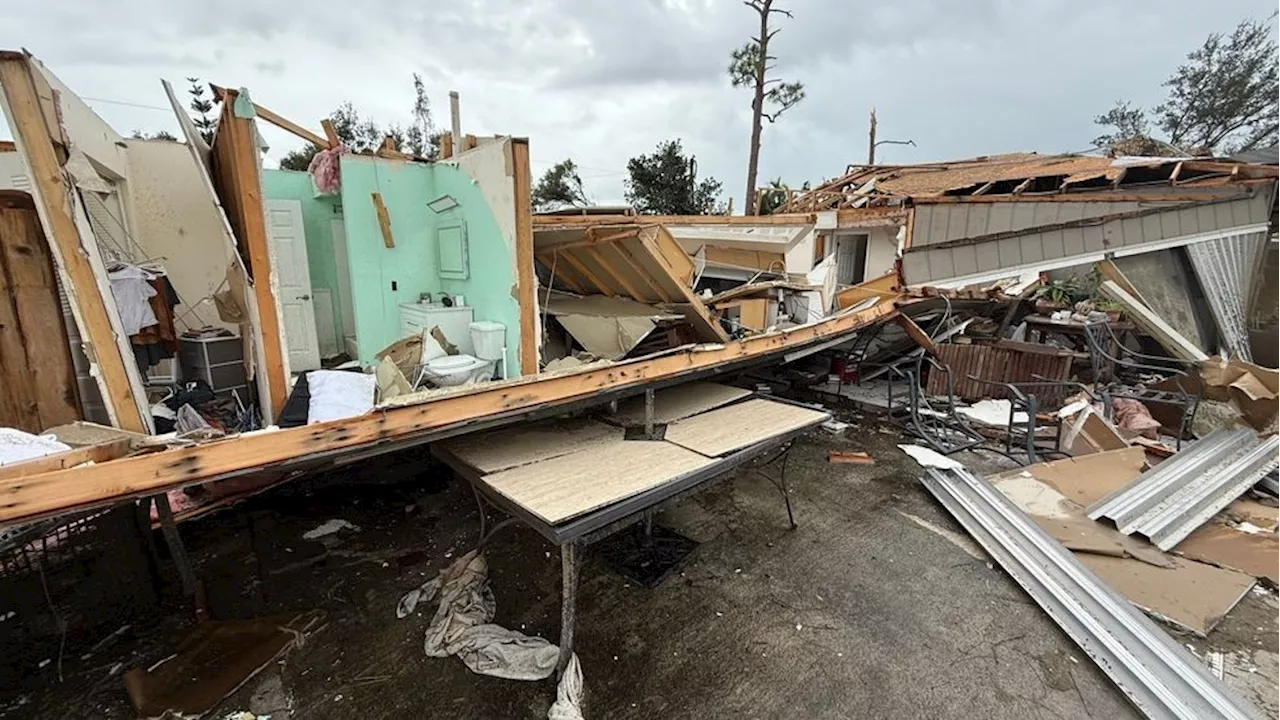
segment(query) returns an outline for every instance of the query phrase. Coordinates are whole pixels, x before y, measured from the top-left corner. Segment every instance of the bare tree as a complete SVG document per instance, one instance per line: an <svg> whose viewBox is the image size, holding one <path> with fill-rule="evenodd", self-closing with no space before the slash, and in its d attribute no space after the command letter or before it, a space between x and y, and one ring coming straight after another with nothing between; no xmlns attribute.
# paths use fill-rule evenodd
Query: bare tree
<svg viewBox="0 0 1280 720"><path fill-rule="evenodd" d="M747 215L755 214L755 191L763 120L767 119L770 123L776 122L779 116L802 100L805 95L803 84L799 82L788 82L767 76L776 66L769 63L777 58L768 54L769 42L780 29L769 30L770 16L775 13L792 18L791 12L773 6L774 0L744 0L744 4L758 13L760 20L759 34L741 47L732 51L728 72L733 87L749 87L753 89L751 134L744 208ZM770 104L772 112L766 112L766 102Z"/></svg>

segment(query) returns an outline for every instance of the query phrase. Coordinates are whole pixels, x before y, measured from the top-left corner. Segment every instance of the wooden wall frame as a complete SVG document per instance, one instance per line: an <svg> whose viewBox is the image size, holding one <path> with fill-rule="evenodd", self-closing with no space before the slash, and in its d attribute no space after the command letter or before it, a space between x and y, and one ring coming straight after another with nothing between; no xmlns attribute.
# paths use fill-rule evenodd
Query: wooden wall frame
<svg viewBox="0 0 1280 720"><path fill-rule="evenodd" d="M517 298L520 314L520 342L519 353L521 375L533 375L539 372L540 329L538 321L537 284L534 256L533 223L531 192L532 179L528 140L523 138L512 138L511 144L515 207L515 230L517 277Z"/></svg>

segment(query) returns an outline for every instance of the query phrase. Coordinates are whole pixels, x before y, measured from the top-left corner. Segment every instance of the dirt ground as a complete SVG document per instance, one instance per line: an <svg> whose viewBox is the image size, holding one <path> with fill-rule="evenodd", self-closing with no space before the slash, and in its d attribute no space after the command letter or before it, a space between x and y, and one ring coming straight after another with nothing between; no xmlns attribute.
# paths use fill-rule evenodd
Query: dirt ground
<svg viewBox="0 0 1280 720"><path fill-rule="evenodd" d="M820 430L796 442L788 468L798 529L789 531L781 496L767 481L747 471L663 510L656 521L700 543L679 571L652 591L632 582L588 551L581 581L576 648L583 666L589 718L883 718L1125 718L1138 716L1107 678L967 536L916 480L920 470L895 447L899 435L845 413L856 424L841 438ZM555 695L554 681L516 682L471 674L456 658L427 658L421 645L430 612L396 620L396 601L476 544L477 512L469 489L418 449L293 482L228 510L182 526L214 618L243 618L290 610L323 609L323 628L224 701L210 718L248 710L278 720L312 718L543 718ZM30 668L22 686L0 694L0 718L134 717L119 677L122 670L159 661L194 622L189 607L173 599L103 642L65 649L61 683L48 657L6 658ZM529 529L514 525L495 534L487 551L499 624L555 640L559 631L559 557L554 548ZM1207 641L1178 637L1199 655L1222 651L1227 679L1276 716L1277 601L1273 592L1254 591ZM829 465L825 455L830 448L867 450L878 460L874 466ZM315 542L302 534L333 518L358 527Z"/></svg>

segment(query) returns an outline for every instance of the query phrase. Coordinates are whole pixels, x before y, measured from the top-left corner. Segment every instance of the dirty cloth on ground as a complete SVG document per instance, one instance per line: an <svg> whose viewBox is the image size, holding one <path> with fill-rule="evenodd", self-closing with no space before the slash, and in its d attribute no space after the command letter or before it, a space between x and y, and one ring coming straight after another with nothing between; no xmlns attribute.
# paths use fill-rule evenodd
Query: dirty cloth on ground
<svg viewBox="0 0 1280 720"><path fill-rule="evenodd" d="M542 638L527 636L492 623L496 606L488 580L487 562L477 549L461 557L436 577L404 595L397 605L397 617L403 618L412 614L419 603L439 597L439 604L425 634L424 651L430 657L457 656L475 673L516 680L541 680L554 673L559 655L558 647Z"/></svg>

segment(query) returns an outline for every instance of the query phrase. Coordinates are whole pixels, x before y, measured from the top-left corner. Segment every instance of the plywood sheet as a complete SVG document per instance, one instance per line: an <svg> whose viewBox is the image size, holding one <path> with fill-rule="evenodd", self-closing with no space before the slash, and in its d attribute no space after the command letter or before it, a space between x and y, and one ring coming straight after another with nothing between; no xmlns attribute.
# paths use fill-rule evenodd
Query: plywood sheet
<svg viewBox="0 0 1280 720"><path fill-rule="evenodd" d="M563 456L510 469L483 477L483 482L548 523L557 524L664 484L686 474L715 463L712 459L664 441L627 441L615 438Z"/></svg>
<svg viewBox="0 0 1280 720"><path fill-rule="evenodd" d="M494 473L511 468L554 458L585 449L622 440L623 429L594 421L580 419L518 426L493 432L466 435L437 443L439 447L464 463L483 473Z"/></svg>
<svg viewBox="0 0 1280 720"><path fill-rule="evenodd" d="M1254 577L1245 573L1178 558L1173 568L1163 568L1128 558L1119 558L1089 553L1077 553L1076 557L1110 587L1150 614L1203 637L1232 609L1254 584Z"/></svg>
<svg viewBox="0 0 1280 720"><path fill-rule="evenodd" d="M656 391L654 395L654 419L656 424L668 424L722 406L750 395L752 391L712 382L696 381ZM607 419L627 427L643 425L645 419L644 396L639 395L628 399L619 404L618 412Z"/></svg>
<svg viewBox="0 0 1280 720"><path fill-rule="evenodd" d="M753 399L748 401L690 417L671 424L666 430L665 439L706 456L721 456L786 432L818 423L830 417L828 413L763 399Z"/></svg>

